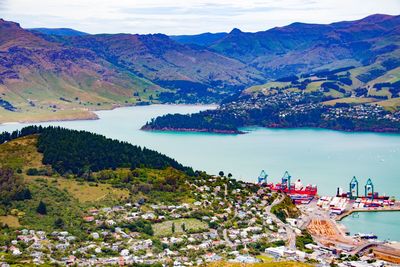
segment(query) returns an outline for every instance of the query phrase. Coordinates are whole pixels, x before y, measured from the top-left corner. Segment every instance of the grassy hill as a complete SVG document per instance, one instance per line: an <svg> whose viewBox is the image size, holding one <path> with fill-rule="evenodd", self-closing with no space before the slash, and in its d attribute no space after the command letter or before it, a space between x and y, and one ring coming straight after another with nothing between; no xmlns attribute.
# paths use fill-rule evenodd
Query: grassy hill
<svg viewBox="0 0 400 267"><path fill-rule="evenodd" d="M60 30L52 31L29 31L22 28L17 23L0 20L0 108L0 122L17 121L36 121L58 119L93 118L92 110L109 109L117 106L159 102L160 98L164 102L184 101L205 102L215 101L221 95L260 81L264 78L257 71L236 60L215 53L204 48L195 48L177 43L164 35L131 35L127 34L105 35L90 35L70 33L57 34Z"/></svg>
<svg viewBox="0 0 400 267"><path fill-rule="evenodd" d="M22 201L13 201L8 204L0 203L0 222L8 225L12 227L18 227L23 226L35 229L41 229L49 231L55 229L54 225L54 221L59 218L70 222L65 228L74 233L79 233L78 229L81 222L80 216L84 208L87 208L94 204L99 205L109 203L116 203L129 197L129 190L114 188L110 185L104 184L91 184L88 182L78 181L74 179L67 179L55 174L50 166L46 166L42 163L43 155L37 151L37 135L29 135L31 136L22 137L0 145L0 168L9 167L13 169L16 175L22 178L26 187L30 190L32 198ZM41 200L46 204L48 213L45 217L36 213L36 208ZM39 169L47 175L27 175L30 169Z"/></svg>
<svg viewBox="0 0 400 267"><path fill-rule="evenodd" d="M137 201L141 200L156 203L179 203L183 201L190 201L191 195L185 181L190 178L187 174L170 166L187 170L172 160L163 155L119 142L105 139L99 136L87 133L60 129L40 129L36 127L31 127L15 133L6 138L2 134L2 142L8 141L0 145L0 184L6 183L9 188L0 188L0 223L6 224L11 227L25 227L50 231L57 229L55 222L58 218L67 223L63 229L80 236L84 234L80 228L82 222L83 210L93 207L109 206L128 201ZM120 158L128 160L132 166L138 163L137 167L126 168L126 163L116 163L114 168L104 165L81 166L85 170L92 169L96 172L80 172L81 167L66 169L59 166L72 166L83 161L77 155L82 155L89 158L89 162L96 162L81 150L76 156L69 154L75 149L68 144L68 139L77 141L77 134L84 140L93 146L104 149L106 154L94 153L103 158L115 158L106 151L122 151L118 152ZM44 202L47 208L47 215L41 215L36 210L40 202ZM65 141L66 146L54 143L56 139ZM58 151L63 151L69 155L69 159L63 157ZM58 159L50 162L49 157ZM38 134L31 134L35 128ZM45 148L46 144L50 144L51 148ZM103 148L105 144L109 145L107 149ZM65 137L60 139L60 133Z"/></svg>
<svg viewBox="0 0 400 267"><path fill-rule="evenodd" d="M23 29L16 23L0 20L0 53L1 57L0 72L0 103L3 108L0 111L0 122L11 121L22 121L52 119L93 118L93 114L89 114L89 110L106 109L118 105L134 104L154 98L162 91L166 91L148 80L113 65L89 50L72 47L65 47L59 44L45 40L41 37Z"/></svg>
<svg viewBox="0 0 400 267"><path fill-rule="evenodd" d="M337 103L347 103L351 104L364 103L373 103L378 104L391 111L399 109L400 105L400 67L396 67L398 63L396 60L388 60L379 64L377 63L362 67L351 67L320 71L315 73L286 77L261 85L253 86L246 89L242 94L250 94L254 95L260 93L267 95L275 94L280 91L293 92L303 92L308 93L321 91L326 97L333 98L323 103L330 105L334 105ZM393 61L395 64L390 65Z"/></svg>

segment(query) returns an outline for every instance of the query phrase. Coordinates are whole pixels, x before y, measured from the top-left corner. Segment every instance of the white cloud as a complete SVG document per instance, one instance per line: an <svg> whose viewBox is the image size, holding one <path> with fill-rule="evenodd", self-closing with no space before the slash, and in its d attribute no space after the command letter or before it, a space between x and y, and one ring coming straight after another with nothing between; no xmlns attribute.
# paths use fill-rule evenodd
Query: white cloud
<svg viewBox="0 0 400 267"><path fill-rule="evenodd" d="M23 27L68 27L92 33L114 33L119 32L142 33L191 34L209 31L211 32L230 31L234 26L246 31L260 31L276 26L283 26L297 21L312 23L328 23L336 21L359 19L373 13L400 14L400 0L265 0L219 0L215 2L208 0L120 0L116 1L102 0L0 0L0 12L5 19L20 22Z"/></svg>

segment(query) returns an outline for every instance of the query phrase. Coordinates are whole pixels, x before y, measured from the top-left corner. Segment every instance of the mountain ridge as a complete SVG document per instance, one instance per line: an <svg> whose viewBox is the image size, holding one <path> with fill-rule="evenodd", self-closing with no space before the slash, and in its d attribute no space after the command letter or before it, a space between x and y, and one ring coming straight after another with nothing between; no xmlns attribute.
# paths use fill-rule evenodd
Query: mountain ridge
<svg viewBox="0 0 400 267"><path fill-rule="evenodd" d="M72 36L77 36L88 35L90 34L80 31L69 28L29 28L28 31L33 32L37 32L42 34L51 35Z"/></svg>
<svg viewBox="0 0 400 267"><path fill-rule="evenodd" d="M375 14L359 20L338 22L327 24L310 24L297 22L286 26L253 33L245 32L235 28L229 33L208 33L192 36L169 36L162 34L129 34L63 35L22 29L19 24L0 20L0 89L2 106L8 107L8 111L0 111L0 116L11 117L18 113L57 114L73 109L82 110L102 109L120 105L157 102L200 103L218 102L237 93L248 87L293 75L302 75L351 66L358 68L354 76L361 78L355 81L354 86L367 86L371 80L396 82L397 69L400 65L400 16Z"/></svg>

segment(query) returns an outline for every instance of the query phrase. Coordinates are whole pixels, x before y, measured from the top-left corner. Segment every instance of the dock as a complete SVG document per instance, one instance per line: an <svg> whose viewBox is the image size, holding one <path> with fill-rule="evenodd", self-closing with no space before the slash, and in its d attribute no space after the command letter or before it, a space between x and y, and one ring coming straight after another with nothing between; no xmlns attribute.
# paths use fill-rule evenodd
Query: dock
<svg viewBox="0 0 400 267"><path fill-rule="evenodd" d="M400 211L400 204L393 206L382 207L366 208L364 208L350 209L337 216L335 219L336 221L340 221L344 218L352 214L352 213L361 212L389 212Z"/></svg>

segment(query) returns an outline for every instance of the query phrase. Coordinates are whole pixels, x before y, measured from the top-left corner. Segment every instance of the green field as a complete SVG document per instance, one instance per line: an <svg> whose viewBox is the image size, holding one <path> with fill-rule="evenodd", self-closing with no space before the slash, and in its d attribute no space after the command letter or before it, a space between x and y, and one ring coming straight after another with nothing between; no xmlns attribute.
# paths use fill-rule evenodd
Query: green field
<svg viewBox="0 0 400 267"><path fill-rule="evenodd" d="M17 228L21 226L19 222L19 221L18 217L10 215L6 215L8 216L0 216L0 223L5 224L12 228Z"/></svg>
<svg viewBox="0 0 400 267"><path fill-rule="evenodd" d="M36 143L37 145L37 136L28 136L26 137L20 138L4 144L0 145L0 166L8 166L14 169L26 170L28 168L43 168L42 159L42 155L37 152Z"/></svg>
<svg viewBox="0 0 400 267"><path fill-rule="evenodd" d="M195 232L209 229L207 224L196 219L191 218L189 219L180 219L167 221L160 223L155 224L152 226L154 231L154 235L157 236L169 236L173 234L172 231L172 226L174 223L175 227L175 233L184 233L182 226L184 224L186 228L186 230L190 232L194 231Z"/></svg>
<svg viewBox="0 0 400 267"><path fill-rule="evenodd" d="M157 97L160 92L168 91L144 79L125 73L120 74L127 79L111 83L103 81L94 74L86 73L79 73L75 78L58 76L51 73L41 72L35 72L27 74L27 78L10 83L0 85L0 93L3 99L11 103L17 110L13 112L0 108L0 123L9 122L34 122L58 120L93 119L97 117L91 111L98 110L110 109L117 106L130 105L134 105L142 101L148 101L153 98L152 102L157 103ZM121 84L122 81L130 81Z"/></svg>
<svg viewBox="0 0 400 267"><path fill-rule="evenodd" d="M323 102L323 104L328 105L332 105L332 106L338 103L358 104L363 103L370 103L378 101L374 98L364 98L350 97L348 98L344 98L334 99L329 101Z"/></svg>

